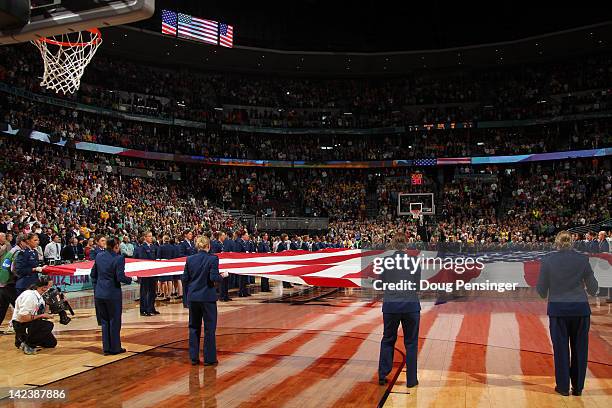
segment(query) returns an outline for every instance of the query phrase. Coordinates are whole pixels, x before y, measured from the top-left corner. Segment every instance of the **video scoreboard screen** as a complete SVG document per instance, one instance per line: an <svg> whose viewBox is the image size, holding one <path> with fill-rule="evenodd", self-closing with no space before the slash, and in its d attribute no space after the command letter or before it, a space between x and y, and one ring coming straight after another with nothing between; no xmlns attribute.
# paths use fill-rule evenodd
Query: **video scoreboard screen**
<svg viewBox="0 0 612 408"><path fill-rule="evenodd" d="M217 45L228 48L233 48L234 27L226 23L219 22L169 10L162 10L162 20L161 33L165 35L181 38L213 45Z"/></svg>

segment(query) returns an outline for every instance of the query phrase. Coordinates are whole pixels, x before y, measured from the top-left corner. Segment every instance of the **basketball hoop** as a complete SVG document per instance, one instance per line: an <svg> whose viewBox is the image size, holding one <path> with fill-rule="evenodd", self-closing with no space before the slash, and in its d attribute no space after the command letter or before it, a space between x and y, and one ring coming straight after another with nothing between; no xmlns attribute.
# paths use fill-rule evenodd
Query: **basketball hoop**
<svg viewBox="0 0 612 408"><path fill-rule="evenodd" d="M85 31L59 35L54 37L43 37L32 42L40 51L44 64L44 73L40 86L64 94L73 93L79 89L80 81L86 67L89 63L102 42L101 33L96 27Z"/></svg>
<svg viewBox="0 0 612 408"><path fill-rule="evenodd" d="M411 209L410 211L414 220L419 220L421 216L421 212L422 213L420 209Z"/></svg>

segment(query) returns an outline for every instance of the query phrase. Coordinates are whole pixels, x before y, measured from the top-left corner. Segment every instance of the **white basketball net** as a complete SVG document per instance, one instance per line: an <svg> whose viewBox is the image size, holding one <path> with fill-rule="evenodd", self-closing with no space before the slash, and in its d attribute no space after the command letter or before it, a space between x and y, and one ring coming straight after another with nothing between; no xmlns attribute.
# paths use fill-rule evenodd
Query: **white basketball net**
<svg viewBox="0 0 612 408"><path fill-rule="evenodd" d="M40 86L48 89L53 90L57 93L69 94L74 92L79 89L80 81L86 67L89 63L102 42L100 32L96 29L91 30L59 35L54 37L38 39L32 42L40 51L44 64L44 72Z"/></svg>

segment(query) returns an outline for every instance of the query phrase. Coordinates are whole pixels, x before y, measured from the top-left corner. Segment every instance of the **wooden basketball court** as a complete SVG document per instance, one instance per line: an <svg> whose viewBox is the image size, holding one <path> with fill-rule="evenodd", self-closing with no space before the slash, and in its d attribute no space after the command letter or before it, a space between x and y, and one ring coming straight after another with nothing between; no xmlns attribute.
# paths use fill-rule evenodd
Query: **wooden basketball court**
<svg viewBox="0 0 612 408"><path fill-rule="evenodd" d="M594 304L587 383L582 397L561 397L554 392L554 374L545 303L530 297L519 300L484 298L465 298L435 306L430 302L423 302L419 350L419 387L406 389L401 336L398 342L390 386L379 386L377 382L378 353L382 329L381 305L359 296L359 292L346 290L300 304L264 302L279 294L256 295L248 299L219 304L218 349L219 366L213 367L191 367L187 351L187 310L177 303L159 307L162 314L156 317L140 317L134 304L126 305L122 334L126 355L102 356L100 335L91 308L79 309L77 318L67 326L56 325L59 344L55 350L40 350L37 356L27 356L15 348L13 336L0 336L2 399L0 406L137 407L241 406L246 407L316 407L339 406L364 407L384 406L505 407L529 406L540 407L608 407L612 405L612 321L609 304ZM65 389L66 401L18 402L7 398L10 389Z"/></svg>

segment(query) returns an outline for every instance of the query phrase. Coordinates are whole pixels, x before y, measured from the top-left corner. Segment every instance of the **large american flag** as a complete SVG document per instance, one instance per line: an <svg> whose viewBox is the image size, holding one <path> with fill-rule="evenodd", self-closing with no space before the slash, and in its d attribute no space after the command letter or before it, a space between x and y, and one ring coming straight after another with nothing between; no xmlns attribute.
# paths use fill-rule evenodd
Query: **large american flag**
<svg viewBox="0 0 612 408"><path fill-rule="evenodd" d="M162 10L162 34L176 36L177 32L177 13L173 11Z"/></svg>
<svg viewBox="0 0 612 408"><path fill-rule="evenodd" d="M327 249L315 252L298 250L272 254L250 253L217 253L220 261L219 270L235 274L265 277L282 281L316 286L337 287L360 287L370 285L374 276L371 263L374 258L393 254L382 250ZM484 262L484 267L460 274L448 269L427 267L422 272L422 278L434 282L451 282L459 279L476 283L480 282L517 283L519 287L535 287L539 273L540 259L548 252L540 251L515 251L502 253L487 253ZM126 260L126 275L142 277L173 275L182 274L186 258L159 261L130 259ZM591 254L590 262L601 287L612 287L612 254ZM44 273L51 275L76 276L89 275L93 261L46 267ZM484 254L449 254L433 251L408 250L409 255L428 258L454 256L470 256L475 257Z"/></svg>
<svg viewBox="0 0 612 408"><path fill-rule="evenodd" d="M219 43L222 47L233 48L233 26L229 25L225 23L219 23Z"/></svg>
<svg viewBox="0 0 612 408"><path fill-rule="evenodd" d="M219 31L218 22L211 20L203 19L180 13L178 15L178 35L179 37L216 45L218 44L218 37Z"/></svg>

